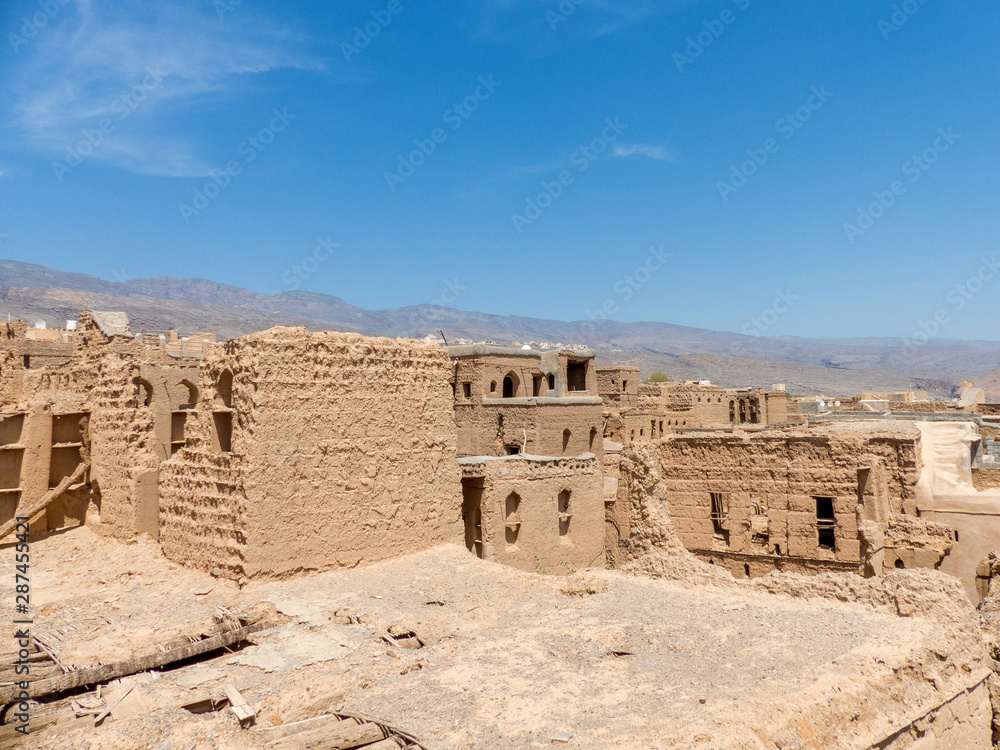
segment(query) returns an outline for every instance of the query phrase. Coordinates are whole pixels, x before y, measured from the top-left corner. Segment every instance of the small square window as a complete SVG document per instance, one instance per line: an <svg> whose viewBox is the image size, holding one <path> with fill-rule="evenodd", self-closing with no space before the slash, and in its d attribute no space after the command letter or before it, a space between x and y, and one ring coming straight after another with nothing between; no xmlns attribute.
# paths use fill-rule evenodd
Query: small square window
<svg viewBox="0 0 1000 750"><path fill-rule="evenodd" d="M471 398L471 383L467 382L462 384L464 398Z"/></svg>

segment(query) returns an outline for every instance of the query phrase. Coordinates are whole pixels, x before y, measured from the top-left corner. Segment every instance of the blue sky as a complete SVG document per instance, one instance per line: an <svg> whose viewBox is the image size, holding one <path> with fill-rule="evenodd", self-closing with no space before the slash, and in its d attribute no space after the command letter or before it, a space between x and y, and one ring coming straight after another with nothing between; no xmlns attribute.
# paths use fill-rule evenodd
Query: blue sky
<svg viewBox="0 0 1000 750"><path fill-rule="evenodd" d="M367 309L442 302L461 309L572 320L592 318L605 306L616 320L655 320L722 330L809 336L911 335L943 309L942 337L995 339L1000 274L990 263L1000 251L1000 13L995 2L805 3L734 0L672 2L540 0L422 4L408 0L329 3L202 0L175 3L84 0L11 0L0 11L0 256L113 279L134 276L198 276L270 293L295 287L336 295Z"/></svg>

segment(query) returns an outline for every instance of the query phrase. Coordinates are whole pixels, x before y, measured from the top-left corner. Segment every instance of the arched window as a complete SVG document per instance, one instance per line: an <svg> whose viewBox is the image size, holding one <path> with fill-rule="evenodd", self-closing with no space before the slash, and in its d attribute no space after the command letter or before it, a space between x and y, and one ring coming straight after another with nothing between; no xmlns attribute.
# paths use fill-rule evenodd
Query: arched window
<svg viewBox="0 0 1000 750"><path fill-rule="evenodd" d="M180 404L179 409L184 410L188 410L193 409L197 406L199 394L197 387L192 383L185 379L180 383L188 389L188 400L184 403Z"/></svg>
<svg viewBox="0 0 1000 750"><path fill-rule="evenodd" d="M148 407L151 406L153 399L153 388L151 384L145 380L140 378L139 380L138 399L140 405Z"/></svg>
<svg viewBox="0 0 1000 750"><path fill-rule="evenodd" d="M597 432L596 428L592 427L589 434L589 447L592 452L595 442L597 436Z"/></svg>
<svg viewBox="0 0 1000 750"><path fill-rule="evenodd" d="M515 545L518 539L521 522L519 513L519 509L521 498L516 492L512 492L506 499L505 504L505 540L508 545Z"/></svg>
<svg viewBox="0 0 1000 750"><path fill-rule="evenodd" d="M555 384L555 376L552 374L548 374L548 390L555 390L556 385Z"/></svg>
<svg viewBox="0 0 1000 750"><path fill-rule="evenodd" d="M233 378L233 373L228 369L224 369L217 382L217 399L221 404L227 408L232 408Z"/></svg>
<svg viewBox="0 0 1000 750"><path fill-rule="evenodd" d="M567 451L571 436L571 432L568 428L563 431L562 440L562 448L564 453Z"/></svg>
<svg viewBox="0 0 1000 750"><path fill-rule="evenodd" d="M565 489L558 494L559 536L568 536L569 532L572 515L571 510L571 494L570 490Z"/></svg>

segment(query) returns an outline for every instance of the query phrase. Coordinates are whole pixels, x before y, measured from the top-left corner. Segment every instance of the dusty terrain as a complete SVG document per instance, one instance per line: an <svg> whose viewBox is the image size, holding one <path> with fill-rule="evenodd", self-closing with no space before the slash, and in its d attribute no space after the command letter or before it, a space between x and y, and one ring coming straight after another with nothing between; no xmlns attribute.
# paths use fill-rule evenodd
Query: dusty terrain
<svg viewBox="0 0 1000 750"><path fill-rule="evenodd" d="M274 726L335 709L371 714L414 733L430 748L506 749L559 746L589 748L864 748L971 680L982 667L967 628L973 614L955 603L952 580L928 571L902 573L878 582L834 577L771 576L741 585L715 573L716 585L694 588L691 581L669 582L598 569L562 576L528 574L476 559L460 547L445 546L372 566L244 587L176 566L147 539L126 545L106 540L83 527L33 543L32 591L37 630L61 636L61 659L76 666L146 654L156 644L209 627L217 607L271 613L277 627L252 636L255 645L203 662L140 676L129 700L100 727L84 717L32 737L24 746L51 749L155 748L159 750L263 748L257 729L241 730L230 711L193 715L179 706L232 681L258 713L257 727ZM948 630L899 603L915 595L953 620ZM12 602L13 556L9 545L0 548L0 597ZM425 647L406 650L383 639L391 625L414 631ZM837 596L871 601L869 606L831 601ZM797 598L767 593L787 587Z"/></svg>

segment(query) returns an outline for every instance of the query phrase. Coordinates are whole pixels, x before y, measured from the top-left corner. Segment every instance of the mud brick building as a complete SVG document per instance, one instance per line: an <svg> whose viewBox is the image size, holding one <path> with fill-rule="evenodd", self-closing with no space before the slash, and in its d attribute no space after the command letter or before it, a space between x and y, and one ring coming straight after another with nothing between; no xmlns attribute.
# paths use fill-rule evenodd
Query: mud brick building
<svg viewBox="0 0 1000 750"><path fill-rule="evenodd" d="M476 555L528 570L545 569L561 572L598 563L604 559L605 513L604 500L602 400L598 394L593 352L557 350L542 351L478 345L448 347L453 366L454 411L462 476L462 507L466 544Z"/></svg>
<svg viewBox="0 0 1000 750"><path fill-rule="evenodd" d="M636 490L637 470L655 474L678 538L691 552L744 578L780 569L802 571L849 570L872 576L897 567L937 567L954 546L960 552L962 575L969 579L979 548L965 550L948 527L919 517L915 489L922 469L920 433L912 426L871 421L790 426L784 392L725 388L702 382L642 385L635 367L596 368L593 351L520 349L483 345L441 347L436 343L279 327L218 344L212 335L134 334L122 313L83 312L76 330L38 331L19 321L0 326L0 529L18 514L31 516L35 533L85 523L115 540L149 535L173 561L241 580L366 564L445 543L463 544L476 556L527 570L557 573L625 559L646 522ZM651 449L655 463L636 462Z"/></svg>
<svg viewBox="0 0 1000 750"><path fill-rule="evenodd" d="M788 400L784 391L766 391L762 389L730 389L704 382L641 383L638 368L617 366L598 369L598 388L604 404L605 427L604 434L612 440L626 444L639 440L651 440L679 430L698 428L720 428L731 426L782 424L789 420Z"/></svg>
<svg viewBox="0 0 1000 750"><path fill-rule="evenodd" d="M847 570L875 576L895 567L938 567L954 542L948 527L916 517L916 487L920 472L919 433L913 426L862 422L820 427L733 432L697 432L667 436L653 445L673 524L681 543L698 557L724 567L737 577L756 577L777 569L807 573L828 570Z"/></svg>

